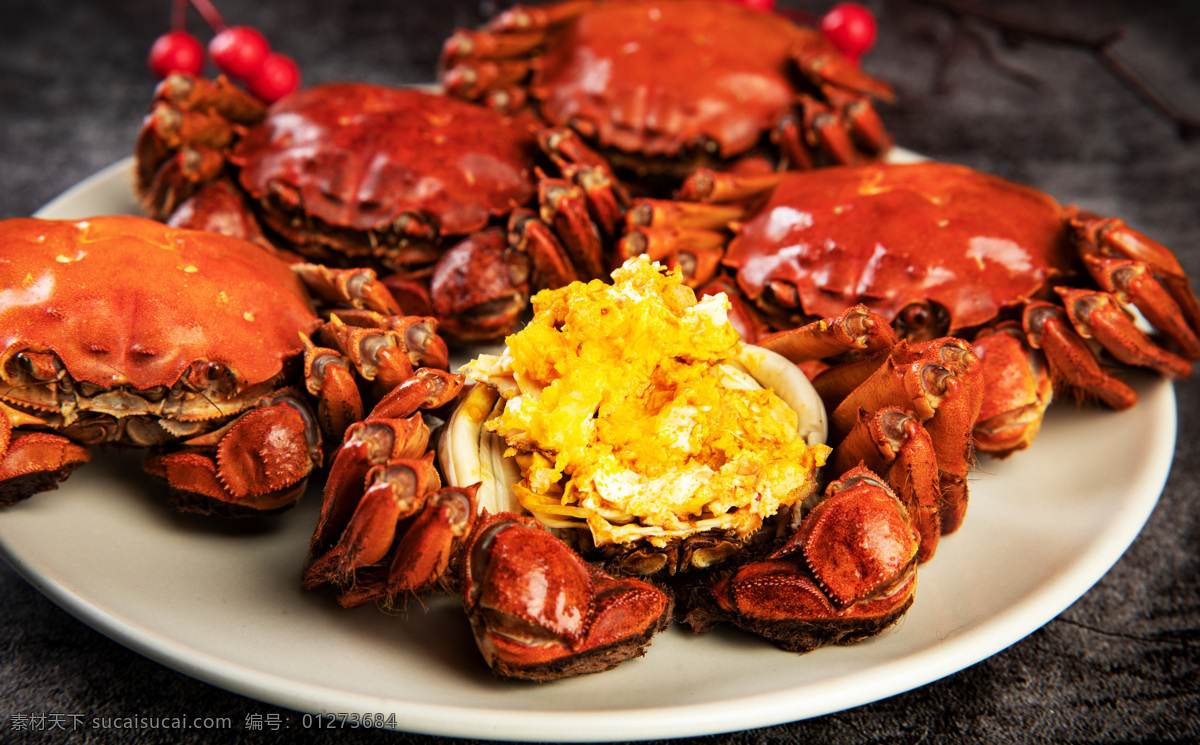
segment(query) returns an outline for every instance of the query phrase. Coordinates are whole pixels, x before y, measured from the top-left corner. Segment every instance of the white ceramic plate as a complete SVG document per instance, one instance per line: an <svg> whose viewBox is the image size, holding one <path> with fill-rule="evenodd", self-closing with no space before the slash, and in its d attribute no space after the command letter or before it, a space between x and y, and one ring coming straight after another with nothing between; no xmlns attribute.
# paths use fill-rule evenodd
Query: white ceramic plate
<svg viewBox="0 0 1200 745"><path fill-rule="evenodd" d="M342 611L326 593L301 591L298 578L320 496L310 492L300 507L276 519L234 524L172 513L140 474L137 457L100 454L55 492L41 494L0 514L0 551L19 572L61 606L105 634L176 670L230 690L299 711L395 715L395 728L436 735L528 741L625 741L717 733L787 722L849 708L917 687L969 666L1014 643L1054 617L1091 587L1130 545L1153 509L1170 468L1176 431L1175 400L1171 384L1149 376L1133 379L1142 403L1123 413L1055 405L1034 448L1005 461L983 460L972 484L971 508L963 529L941 542L935 559L921 568L916 602L902 622L875 639L847 648L827 648L799 657L753 637L729 629L695 637L676 627L656 638L646 656L603 674L535 686L495 680L477 656L466 620L448 598L413 605L404 613L389 616L371 608ZM129 188L130 162L123 161L80 184L42 209L42 216L71 217L135 211Z"/></svg>

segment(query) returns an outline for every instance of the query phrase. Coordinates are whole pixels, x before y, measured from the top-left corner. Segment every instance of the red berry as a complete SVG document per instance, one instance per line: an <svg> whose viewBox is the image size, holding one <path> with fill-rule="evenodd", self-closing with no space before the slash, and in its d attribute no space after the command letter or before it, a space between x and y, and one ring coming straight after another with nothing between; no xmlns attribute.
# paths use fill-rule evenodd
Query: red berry
<svg viewBox="0 0 1200 745"><path fill-rule="evenodd" d="M184 72L197 75L202 72L204 64L204 50L199 41L192 35L184 31L174 30L159 36L152 45L148 58L148 64L153 74L160 78L164 78L172 72Z"/></svg>
<svg viewBox="0 0 1200 745"><path fill-rule="evenodd" d="M266 102L272 103L299 88L300 76L298 66L290 57L277 53L270 53L265 57L256 73L246 80L247 89L254 95Z"/></svg>
<svg viewBox="0 0 1200 745"><path fill-rule="evenodd" d="M236 26L223 29L214 36L209 43L208 50L218 68L232 77L239 79L248 79L257 72L270 52L269 44L263 35L255 29L247 26Z"/></svg>
<svg viewBox="0 0 1200 745"><path fill-rule="evenodd" d="M847 57L856 62L873 46L876 36L876 23L873 15L868 9L856 3L846 2L834 6L821 20L820 28L827 38Z"/></svg>

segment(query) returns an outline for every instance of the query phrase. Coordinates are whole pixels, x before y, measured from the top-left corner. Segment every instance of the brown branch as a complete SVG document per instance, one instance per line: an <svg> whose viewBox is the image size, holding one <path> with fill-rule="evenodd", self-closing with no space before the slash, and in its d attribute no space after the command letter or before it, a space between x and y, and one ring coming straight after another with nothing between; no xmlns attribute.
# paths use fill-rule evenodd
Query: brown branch
<svg viewBox="0 0 1200 745"><path fill-rule="evenodd" d="M955 0L908 0L941 11L965 26L966 19L972 19L995 28L1008 40L1015 41L1025 38L1077 48L1090 53L1112 74L1146 104L1172 122L1177 128L1179 135L1185 139L1200 135L1200 119L1187 114L1155 91L1115 54L1113 47L1124 35L1124 29L1117 29L1099 36L1087 36L1059 29L1047 29L1002 16L986 9ZM1013 69L1001 64L1012 75ZM992 54L992 50L987 46L985 53Z"/></svg>

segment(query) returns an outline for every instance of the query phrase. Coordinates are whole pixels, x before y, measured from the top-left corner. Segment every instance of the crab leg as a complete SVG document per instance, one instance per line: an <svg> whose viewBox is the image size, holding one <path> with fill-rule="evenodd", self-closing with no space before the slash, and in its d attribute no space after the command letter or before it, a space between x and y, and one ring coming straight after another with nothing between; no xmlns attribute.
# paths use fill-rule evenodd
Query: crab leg
<svg viewBox="0 0 1200 745"><path fill-rule="evenodd" d="M1180 379L1190 376L1193 366L1189 361L1158 346L1136 326L1132 318L1109 294L1083 289L1060 288L1055 288L1062 299L1072 324L1082 337L1094 339L1120 361L1130 365L1149 367L1168 377Z"/></svg>
<svg viewBox="0 0 1200 745"><path fill-rule="evenodd" d="M459 64L445 72L442 81L447 94L474 101L481 99L495 89L506 89L513 88L530 74L533 67L531 61L518 59L512 60L476 60L469 64Z"/></svg>
<svg viewBox="0 0 1200 745"><path fill-rule="evenodd" d="M319 264L305 263L291 264L292 271L302 280L311 293L326 303L358 309L366 309L390 315L401 315L400 307L386 287L377 279L374 271L365 268L338 270Z"/></svg>
<svg viewBox="0 0 1200 745"><path fill-rule="evenodd" d="M707 282L715 276L724 253L727 236L719 232L699 229L679 230L668 228L647 228L632 228L617 243L616 258L621 261L643 254L655 261L663 262L670 268L681 267L686 285L694 288Z"/></svg>
<svg viewBox="0 0 1200 745"><path fill-rule="evenodd" d="M396 458L369 467L359 487L360 496L353 501L353 509L332 544L322 550L310 550L310 559L302 575L303 585L309 589L330 582L340 586L366 584L356 573L381 561L392 548L399 521L416 514L424 507L430 491L440 488L440 480L432 465L433 453L429 452L420 458ZM338 600L344 605L359 604L375 597L382 593L363 593L360 587L352 604L349 595ZM318 528L330 528L331 523L322 523Z"/></svg>
<svg viewBox="0 0 1200 745"><path fill-rule="evenodd" d="M833 102L840 112L841 117L853 140L865 151L874 154L883 154L893 145L892 139L877 111L869 99L857 96L850 96L828 87L823 92Z"/></svg>
<svg viewBox="0 0 1200 745"><path fill-rule="evenodd" d="M628 197L606 160L585 144L578 134L572 129L559 127L544 130L538 133L538 140L542 150L550 157L563 176L583 189L590 214L603 235L611 239L618 234Z"/></svg>
<svg viewBox="0 0 1200 745"><path fill-rule="evenodd" d="M513 31L531 29L545 29L565 22L585 12L595 5L594 0L565 0L567 1L538 6L515 5L497 15L487 26L490 31Z"/></svg>
<svg viewBox="0 0 1200 745"><path fill-rule="evenodd" d="M800 120L801 116L799 112L790 112L781 119L772 135L775 141L779 146L788 170L808 170L815 167L815 163L805 141L804 128Z"/></svg>
<svg viewBox="0 0 1200 745"><path fill-rule="evenodd" d="M219 119L237 125L250 125L262 120L267 110L263 104L221 77L214 81L178 73L169 76L156 88L154 102L135 146L138 155L137 192L142 195L142 207L152 217L163 220L204 183L215 179L224 171L226 151L233 141L236 129L220 125Z"/></svg>
<svg viewBox="0 0 1200 745"><path fill-rule="evenodd" d="M1075 209L1069 220L1081 253L1085 257L1098 251L1110 256L1114 254L1141 262L1147 266L1174 300L1191 331L1200 330L1200 303L1192 289L1186 274L1173 253L1164 245L1130 228L1121 219L1100 217L1092 213ZM1166 314L1172 309L1167 305L1163 305L1160 310ZM1171 333L1165 328L1159 327L1165 333ZM1200 357L1188 354L1193 359Z"/></svg>
<svg viewBox="0 0 1200 745"><path fill-rule="evenodd" d="M875 473L883 475L908 510L909 520L920 535L920 548L917 555L918 562L923 563L934 555L941 532L939 505L941 494L936 454L929 433L912 414L898 407L888 407L869 413L860 410L857 423L834 452L829 465L833 473L847 473L860 463Z"/></svg>
<svg viewBox="0 0 1200 745"><path fill-rule="evenodd" d="M344 441L336 455L327 480L320 516L309 549L315 553L326 551L346 527L363 493L363 486L371 469L399 459L412 459L420 457L427 449L430 435L422 417L416 415L403 419L382 418L357 423L348 429Z"/></svg>
<svg viewBox="0 0 1200 745"><path fill-rule="evenodd" d="M450 373L444 370L429 368L420 368L415 371L414 375L392 390L379 401L369 414L368 419L387 417L406 417L420 409L437 409L453 400L462 388L465 379L463 375Z"/></svg>
<svg viewBox="0 0 1200 745"><path fill-rule="evenodd" d="M223 171L225 164L225 156L214 150L202 147L188 146L180 149L168 157L154 173L148 186L141 191L140 206L148 215L157 219L164 219L175 211L179 205L195 194L200 186L217 178Z"/></svg>
<svg viewBox="0 0 1200 745"><path fill-rule="evenodd" d="M219 115L200 110L181 109L165 101L156 101L143 121L142 129L135 145L136 161L138 165L137 175L139 188L147 187L162 164L185 145L202 146L213 151L221 151L230 146L235 138L233 127L230 122Z"/></svg>
<svg viewBox="0 0 1200 745"><path fill-rule="evenodd" d="M569 255L551 229L530 210L518 209L511 213L508 226L509 242L512 247L529 257L534 273L532 285L541 288L555 288L564 286L579 278Z"/></svg>
<svg viewBox="0 0 1200 745"><path fill-rule="evenodd" d="M759 197L775 188L784 177L782 173L770 173L751 176L702 168L693 172L684 182L677 195L678 199L689 202L722 203L733 203L744 202Z"/></svg>
<svg viewBox="0 0 1200 745"><path fill-rule="evenodd" d="M625 216L626 228L660 228L722 230L746 216L748 209L739 205L706 203L702 202L684 202L661 199L641 198L634 201Z"/></svg>
<svg viewBox="0 0 1200 745"><path fill-rule="evenodd" d="M758 345L780 354L795 363L799 363L834 356L851 350L869 354L893 348L898 342L895 332L887 321L863 305L855 305L830 318L819 320L796 329L773 333L759 340ZM851 387L861 384L861 379Z"/></svg>
<svg viewBox="0 0 1200 745"><path fill-rule="evenodd" d="M1129 408L1137 403L1137 395L1131 388L1102 369L1096 355L1073 327L1065 310L1048 302L1039 301L1028 304L1025 309L1022 322L1032 347L1044 351L1054 379L1063 381L1084 395L1094 395L1111 407L1118 410Z"/></svg>
<svg viewBox="0 0 1200 745"><path fill-rule="evenodd" d="M304 369L306 390L317 399L317 417L323 433L334 440L341 440L350 424L362 420L364 413L364 407L356 379L350 369L350 362L335 350L316 346L306 337L302 337L305 347Z"/></svg>
<svg viewBox="0 0 1200 745"><path fill-rule="evenodd" d="M1145 263L1136 260L1108 258L1085 253L1084 260L1091 274L1104 290L1114 294L1121 305L1132 303L1153 326L1178 346L1184 356L1191 360L1200 359L1200 340L1185 314L1186 300L1183 308L1176 300L1176 295L1159 281Z"/></svg>
<svg viewBox="0 0 1200 745"><path fill-rule="evenodd" d="M598 278L604 274L603 249L597 228L588 211L588 200L583 189L564 179L551 179L539 171L539 192L540 218L558 235L580 274L586 279Z"/></svg>
<svg viewBox="0 0 1200 745"><path fill-rule="evenodd" d="M806 141L817 154L824 156L820 161L839 165L852 165L858 163L861 159L845 125L835 111L825 103L806 95L799 97L799 101Z"/></svg>
<svg viewBox="0 0 1200 745"><path fill-rule="evenodd" d="M943 504L940 510L943 534L951 532L959 527L967 505L967 477L972 461L971 433L983 404L982 373L977 357L966 343L958 339L949 338L918 345L900 344L864 383L858 387L834 409L831 415L831 444L840 442L857 424L859 410L873 411L888 406L897 406L913 412L929 433L939 468Z"/></svg>
<svg viewBox="0 0 1200 745"><path fill-rule="evenodd" d="M843 55L818 30L802 27L797 29L797 41L791 49L791 56L799 69L817 85L823 87L832 86L845 91L889 101L895 99L890 85L863 72L859 66L852 63Z"/></svg>
<svg viewBox="0 0 1200 745"><path fill-rule="evenodd" d="M442 577L449 565L454 547L464 541L473 526L477 512L476 499L479 483L466 487L445 487L430 495L423 510L408 527L396 548L394 559L389 567L385 589L389 597L405 592L417 592L433 584Z"/></svg>

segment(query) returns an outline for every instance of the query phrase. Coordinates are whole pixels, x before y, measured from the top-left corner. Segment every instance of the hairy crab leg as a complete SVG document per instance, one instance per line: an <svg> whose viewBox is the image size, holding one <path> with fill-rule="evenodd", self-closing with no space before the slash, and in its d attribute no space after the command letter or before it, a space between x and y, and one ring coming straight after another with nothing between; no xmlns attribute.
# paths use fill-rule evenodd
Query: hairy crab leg
<svg viewBox="0 0 1200 745"><path fill-rule="evenodd" d="M949 338L916 345L902 344L892 351L882 365L831 412L831 443L840 442L856 424L859 409L870 411L887 406L899 406L914 413L929 433L936 453L942 492L942 533L948 533L958 528L965 513L968 496L967 478L972 462L972 431L982 406L982 371L977 357L966 343L958 339Z"/></svg>
<svg viewBox="0 0 1200 745"><path fill-rule="evenodd" d="M834 356L849 351L856 351L867 355L894 348L898 342L898 338L892 326L880 316L862 305L855 305L830 318L819 320L796 329L773 333L759 340L756 344L780 354L796 364ZM861 384L861 379L851 387Z"/></svg>
<svg viewBox="0 0 1200 745"><path fill-rule="evenodd" d="M641 255L647 255L651 260L663 263L672 269L678 267L682 270L685 284L694 288L704 284L716 275L728 239L725 234L716 231L696 229L679 230L668 228L635 227L631 229L617 242L616 257L619 262Z"/></svg>
<svg viewBox="0 0 1200 745"><path fill-rule="evenodd" d="M1200 340L1185 313L1186 302L1182 307L1169 288L1158 281L1145 263L1136 260L1107 258L1086 253L1084 259L1091 274L1105 291L1112 293L1122 306L1131 304L1137 308L1152 326L1177 345L1183 356L1191 360L1200 359Z"/></svg>
<svg viewBox="0 0 1200 745"><path fill-rule="evenodd" d="M342 587L369 584L356 574L381 561L391 551L400 521L418 513L425 505L429 493L441 488L440 479L432 464L433 453L429 452L421 458L398 458L368 468L352 513L332 545L318 553L310 552L310 559L302 574L303 585L310 589L329 582ZM356 604L381 596L383 591L366 593L360 588L353 595ZM338 598L346 606L351 595Z"/></svg>
<svg viewBox="0 0 1200 745"><path fill-rule="evenodd" d="M1137 394L1127 385L1103 370L1095 354L1074 328L1065 310L1061 307L1048 302L1039 301L1028 304L1024 310L1022 324L1033 348L1042 350L1045 354L1055 381L1061 381L1075 390L1078 394L1094 396L1114 409L1123 410L1137 404Z"/></svg>
<svg viewBox="0 0 1200 745"><path fill-rule="evenodd" d="M385 285L377 279L375 272L369 269L334 269L320 264L298 263L290 266L293 272L298 275L312 294L326 303L340 307L370 310L389 315L401 315L400 306Z"/></svg>
<svg viewBox="0 0 1200 745"><path fill-rule="evenodd" d="M213 180L224 171L225 159L223 154L229 143L217 124L200 121L203 116L215 117L235 125L250 125L259 122L266 115L266 106L222 77L213 81L174 72L157 85L151 110L135 146L135 153L148 158L143 162L139 156L137 192L144 195L142 206L149 215L163 220L205 182ZM179 111L179 118L169 115L168 110Z"/></svg>
<svg viewBox="0 0 1200 745"><path fill-rule="evenodd" d="M591 279L602 277L606 269L603 259L603 249L599 234L587 208L588 200L583 189L564 179L552 179L539 171L539 192L540 218L558 235L582 278Z"/></svg>
<svg viewBox="0 0 1200 745"><path fill-rule="evenodd" d="M1182 379L1191 375L1194 366L1190 361L1159 346L1136 326L1133 320L1110 294L1084 289L1060 288L1055 288L1062 299L1072 324L1082 337L1094 339L1112 355L1125 364L1152 368L1168 378Z"/></svg>
<svg viewBox="0 0 1200 745"><path fill-rule="evenodd" d="M566 250L553 231L530 210L518 209L511 213L508 227L509 241L512 246L522 253L530 257L534 272L534 286L546 288L562 287L579 278L577 271Z"/></svg>
<svg viewBox="0 0 1200 745"><path fill-rule="evenodd" d="M575 131L569 128L558 127L542 130L538 135L539 145L564 176L583 190L590 214L604 236L610 239L618 234L623 217L628 196L616 177L607 161L586 145Z"/></svg>
<svg viewBox="0 0 1200 745"><path fill-rule="evenodd" d="M464 541L472 528L478 511L476 497L479 483L466 487L447 486L430 495L423 510L408 527L396 548L394 558L388 569L385 591L390 598L405 592L418 592L434 584L444 575L450 564L454 548Z"/></svg>
<svg viewBox="0 0 1200 745"><path fill-rule="evenodd" d="M688 202L719 203L743 203L762 196L774 189L785 177L779 173L773 173L754 175L747 175L701 168L689 175L680 188L677 195L678 199Z"/></svg>
<svg viewBox="0 0 1200 745"><path fill-rule="evenodd" d="M1074 233L1077 247L1085 257L1098 251L1110 256L1115 255L1135 260L1146 265L1175 301L1192 332L1200 331L1200 303L1191 287L1190 281L1172 251L1160 243L1130 228L1121 219L1101 217L1089 212L1076 209L1071 213L1068 222Z"/></svg>
<svg viewBox="0 0 1200 745"><path fill-rule="evenodd" d="M347 525L363 493L363 486L371 469L395 460L419 458L428 448L430 431L419 414L402 419L379 418L357 423L349 428L330 469L319 519L310 544L310 552L324 552L335 542Z"/></svg>

